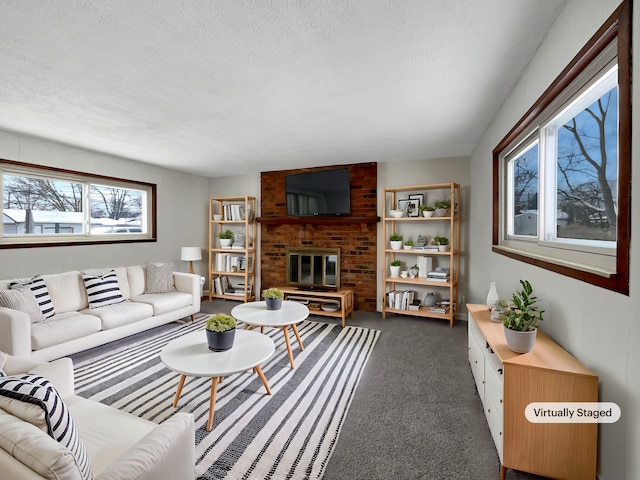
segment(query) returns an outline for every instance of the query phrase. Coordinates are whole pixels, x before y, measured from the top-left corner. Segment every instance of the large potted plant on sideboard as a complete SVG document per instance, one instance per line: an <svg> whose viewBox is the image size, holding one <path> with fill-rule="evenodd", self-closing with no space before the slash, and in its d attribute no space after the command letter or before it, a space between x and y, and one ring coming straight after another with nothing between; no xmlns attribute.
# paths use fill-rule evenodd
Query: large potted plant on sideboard
<svg viewBox="0 0 640 480"><path fill-rule="evenodd" d="M512 294L512 304L504 313L504 318L503 322L505 337L509 348L516 353L528 353L533 349L535 342L537 331L537 322L543 320L543 315L544 311L539 309L537 305L537 297L532 295L533 289L530 283L526 280L519 280L522 288Z"/></svg>

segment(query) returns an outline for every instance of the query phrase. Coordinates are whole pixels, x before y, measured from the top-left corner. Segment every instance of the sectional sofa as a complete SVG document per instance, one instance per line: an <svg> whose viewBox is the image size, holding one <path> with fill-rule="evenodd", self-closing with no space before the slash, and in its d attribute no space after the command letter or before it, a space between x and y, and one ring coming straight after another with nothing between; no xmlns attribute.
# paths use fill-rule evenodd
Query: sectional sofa
<svg viewBox="0 0 640 480"><path fill-rule="evenodd" d="M66 356L122 338L164 324L185 318L192 320L200 308L200 276L172 271L171 264L148 264L142 265L66 272L19 279L0 280L0 350L14 356L43 361L48 361Z"/></svg>

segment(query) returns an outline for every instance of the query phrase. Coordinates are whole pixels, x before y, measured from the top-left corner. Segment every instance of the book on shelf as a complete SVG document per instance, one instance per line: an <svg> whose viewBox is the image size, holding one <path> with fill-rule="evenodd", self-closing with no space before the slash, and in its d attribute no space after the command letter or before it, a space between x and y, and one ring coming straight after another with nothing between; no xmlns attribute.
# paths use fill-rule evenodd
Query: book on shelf
<svg viewBox="0 0 640 480"><path fill-rule="evenodd" d="M444 277L427 275L427 277L426 279L431 282L435 282L446 283L450 280L450 277Z"/></svg>
<svg viewBox="0 0 640 480"><path fill-rule="evenodd" d="M451 309L452 305L450 301L448 300L442 300L437 302L435 306L429 307L429 312L436 313L442 313L442 314L446 313ZM455 305L452 306L455 308Z"/></svg>
<svg viewBox="0 0 640 480"><path fill-rule="evenodd" d="M387 307L390 308L402 310L408 310L410 305L413 304L415 298L416 292L411 290L393 290L386 293L387 299Z"/></svg>
<svg viewBox="0 0 640 480"><path fill-rule="evenodd" d="M418 256L417 259L418 271L418 276L422 278L426 278L429 272L433 270L433 261L432 257L428 256Z"/></svg>

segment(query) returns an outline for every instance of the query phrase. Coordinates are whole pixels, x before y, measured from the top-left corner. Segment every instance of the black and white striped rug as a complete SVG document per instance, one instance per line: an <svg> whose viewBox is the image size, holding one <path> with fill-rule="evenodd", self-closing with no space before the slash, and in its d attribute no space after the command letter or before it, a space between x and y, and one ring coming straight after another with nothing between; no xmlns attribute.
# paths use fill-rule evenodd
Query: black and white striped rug
<svg viewBox="0 0 640 480"><path fill-rule="evenodd" d="M276 343L276 353L261 367L272 391L272 396L266 395L258 376L250 372L232 375L219 384L212 432L206 431L211 381L207 378L187 378L177 409L171 406L180 375L169 370L160 362L159 354L163 346L174 338L204 327L205 316L201 316L193 323L160 327L112 349L99 348L74 357L76 394L99 401L143 418L159 423L178 411L194 413L196 429L196 473L200 479L318 479L322 477L363 371L380 333L376 330L349 326L343 329L338 325L304 321L297 326L306 350L300 351L293 333L290 339L294 354L295 370L290 368L282 331L273 329L265 331Z"/></svg>

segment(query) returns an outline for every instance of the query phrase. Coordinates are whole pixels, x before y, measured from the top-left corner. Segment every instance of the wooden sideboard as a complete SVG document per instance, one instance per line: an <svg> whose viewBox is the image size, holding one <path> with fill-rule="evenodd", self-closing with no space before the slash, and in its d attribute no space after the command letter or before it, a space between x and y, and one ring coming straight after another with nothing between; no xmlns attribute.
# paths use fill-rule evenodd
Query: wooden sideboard
<svg viewBox="0 0 640 480"><path fill-rule="evenodd" d="M538 329L535 347L530 353L522 354L512 352L506 344L502 324L491 322L489 309L484 305L468 304L469 360L493 439L500 458L500 479L504 480L508 468L558 479L591 480L596 479L597 441L598 425L594 423L531 423L525 417L525 407L532 402L598 402L598 377Z"/></svg>

